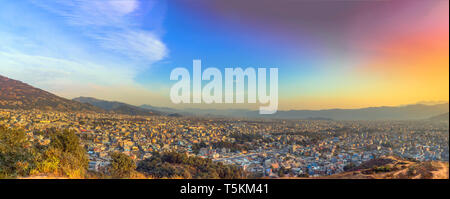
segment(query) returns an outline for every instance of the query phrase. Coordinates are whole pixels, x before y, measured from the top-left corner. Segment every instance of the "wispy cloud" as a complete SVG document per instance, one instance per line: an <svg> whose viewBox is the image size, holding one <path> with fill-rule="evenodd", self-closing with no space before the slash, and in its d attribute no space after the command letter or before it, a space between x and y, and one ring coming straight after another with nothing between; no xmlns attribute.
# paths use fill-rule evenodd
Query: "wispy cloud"
<svg viewBox="0 0 450 199"><path fill-rule="evenodd" d="M6 65L9 67L2 67L0 70L5 75L27 81L29 83L33 84L38 83L48 88L55 88L61 85L55 84L59 80L70 81L76 84L82 84L85 82L89 82L101 85L113 85L120 81L123 84L132 84L131 78L135 75L133 71L125 68L109 67L84 61L76 61L43 56L5 52L0 51L0 58L2 65Z"/></svg>
<svg viewBox="0 0 450 199"><path fill-rule="evenodd" d="M158 91L152 91L137 83L134 79L143 67L150 67L154 62L164 59L168 51L164 43L160 38L161 28L152 24L160 24L163 17L149 18L148 15L160 15L158 11L152 14L153 0L138 1L134 0L76 0L72 1L60 0L30 0L21 2L8 1L0 6L0 74L15 79L22 81L67 98L82 96L89 96L106 99L123 101L136 104L151 103L164 103L168 99L162 99L163 94ZM22 9L22 13L15 12ZM147 24L140 24L143 20Z"/></svg>
<svg viewBox="0 0 450 199"><path fill-rule="evenodd" d="M121 53L126 55L131 58L135 59L139 59L145 57L147 60L154 61L162 60L167 54L167 49L163 42L158 39L157 35L152 32L136 30L126 30L128 31L112 32L99 36L94 37L99 41L101 46L106 49L110 49Z"/></svg>
<svg viewBox="0 0 450 199"><path fill-rule="evenodd" d="M141 8L140 9L141 2L137 0L76 0L72 1L60 0L53 1L45 0L34 0L33 3L47 10L64 17L67 23L72 26L78 27L82 34L98 41L99 46L109 50L120 53L134 60L140 60L154 62L158 61L167 56L168 52L167 48L160 38L157 28L151 29L147 27L144 30L141 23L140 25L136 19L140 14ZM147 5L145 11L155 2L151 0L144 1Z"/></svg>

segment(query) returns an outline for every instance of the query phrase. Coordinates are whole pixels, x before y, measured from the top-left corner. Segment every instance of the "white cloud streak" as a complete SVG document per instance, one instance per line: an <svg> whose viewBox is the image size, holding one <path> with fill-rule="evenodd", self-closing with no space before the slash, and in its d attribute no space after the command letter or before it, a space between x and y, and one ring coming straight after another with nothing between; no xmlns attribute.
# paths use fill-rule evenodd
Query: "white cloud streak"
<svg viewBox="0 0 450 199"><path fill-rule="evenodd" d="M35 0L34 3L43 8L59 15L65 18L68 24L75 27L79 27L82 33L87 36L98 41L99 45L105 49L113 50L115 52L120 53L134 60L140 60L150 62L154 62L159 61L166 57L168 53L168 49L157 34L157 30L143 30L134 18L138 15L140 2L137 0L76 0L72 1L62 0L51 1L47 0ZM150 0L146 3L153 2Z"/></svg>
<svg viewBox="0 0 450 199"><path fill-rule="evenodd" d="M157 27L153 29L143 29L134 19L139 13L141 4L136 0L101 0L76 0L72 1L64 0L30 0L48 13L59 16L63 19L49 20L38 13L31 12L19 13L13 11L21 8L12 2L7 2L5 6L0 8L0 74L10 78L16 79L67 98L82 96L89 96L103 99L123 101L135 104L153 104L164 103L168 100L163 98L164 94L159 91L151 91L133 80L142 68L162 59L167 55L167 48L159 38ZM145 0L147 4L153 0ZM80 31L72 34L72 30ZM14 19L14 23L8 23Z"/></svg>
<svg viewBox="0 0 450 199"><path fill-rule="evenodd" d="M119 52L126 55L131 58L135 59L139 59L144 56L148 60L155 61L162 60L166 56L167 52L166 46L158 38L154 33L146 31L127 30L129 31L109 33L95 38L100 42L100 44L103 48L108 49Z"/></svg>

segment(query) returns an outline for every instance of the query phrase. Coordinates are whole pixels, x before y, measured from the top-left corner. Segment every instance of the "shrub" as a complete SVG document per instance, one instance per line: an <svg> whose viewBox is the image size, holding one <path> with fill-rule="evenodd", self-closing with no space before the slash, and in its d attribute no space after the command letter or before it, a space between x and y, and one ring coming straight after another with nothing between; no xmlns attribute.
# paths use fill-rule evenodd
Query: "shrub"
<svg viewBox="0 0 450 199"><path fill-rule="evenodd" d="M136 168L136 165L134 161L128 156L122 153L117 152L113 152L111 155L111 163L108 170L112 177L119 178L130 178Z"/></svg>
<svg viewBox="0 0 450 199"><path fill-rule="evenodd" d="M3 178L8 177L12 177L19 176L28 175L31 169L34 165L32 161L32 156L30 148L30 143L27 139L26 135L23 131L19 130L14 130L3 127L0 127L0 174Z"/></svg>

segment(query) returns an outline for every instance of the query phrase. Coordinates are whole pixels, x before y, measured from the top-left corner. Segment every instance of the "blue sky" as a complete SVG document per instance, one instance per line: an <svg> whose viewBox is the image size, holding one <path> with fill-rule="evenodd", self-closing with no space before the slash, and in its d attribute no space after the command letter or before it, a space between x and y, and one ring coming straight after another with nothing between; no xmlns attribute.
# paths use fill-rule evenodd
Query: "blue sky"
<svg viewBox="0 0 450 199"><path fill-rule="evenodd" d="M220 69L227 67L279 67L280 109L354 108L359 107L408 104L420 101L448 101L448 88L441 83L448 82L448 75L435 75L448 73L448 46L439 46L425 39L432 38L440 43L448 43L448 1L410 1L406 2L374 1L355 2L339 1L324 1L316 4L310 1L230 0L224 1L190 0L170 0L166 1L148 0L33 0L13 1L3 0L0 7L0 74L15 79L25 82L67 98L87 96L130 103L135 105L148 104L159 106L174 106L169 99L169 89L175 83L169 80L171 70L177 67L192 68L192 59L201 59L204 67L216 67ZM404 62L389 63L391 57L398 57L395 51L388 50L386 46L409 50L422 56L406 56L416 62L434 66L431 74L421 66L406 66ZM407 44L416 41L426 41L420 49L411 49ZM415 40L403 42L397 38L409 38ZM201 106L207 108L221 108L217 105ZM419 24L404 23L406 18ZM425 58L433 56L437 57L433 62ZM422 89L413 91L407 85ZM246 108L248 105L236 106L231 108ZM421 27L427 27L427 32L423 32ZM438 52L424 56L428 52Z"/></svg>
<svg viewBox="0 0 450 199"><path fill-rule="evenodd" d="M217 67L222 69L226 67L277 67L281 64L287 65L287 61L282 61L282 53L264 40L250 39L256 36L251 31L247 34L237 34L233 27L215 25L215 21L202 20L202 17L186 11L171 3L162 1L138 1L131 0L101 1L79 0L70 2L66 1L32 0L19 2L7 1L0 9L0 31L2 47L0 52L1 74L20 80L69 98L80 96L91 96L104 99L124 101L135 104L171 105L166 103L170 87L174 82L169 80L170 71L177 67L185 67L191 69L193 59L203 59L203 67Z"/></svg>
<svg viewBox="0 0 450 199"><path fill-rule="evenodd" d="M164 9L160 9L157 4L150 1L90 1L86 0L68 1L5 1L0 8L0 63L3 65L0 70L3 75L20 80L69 98L84 95L105 98L120 100L125 98L119 96L128 94L138 100L137 94L144 92L143 98L151 98L160 95L141 86L134 80L137 75L168 56L169 50L161 38L165 30L161 28L164 16Z"/></svg>

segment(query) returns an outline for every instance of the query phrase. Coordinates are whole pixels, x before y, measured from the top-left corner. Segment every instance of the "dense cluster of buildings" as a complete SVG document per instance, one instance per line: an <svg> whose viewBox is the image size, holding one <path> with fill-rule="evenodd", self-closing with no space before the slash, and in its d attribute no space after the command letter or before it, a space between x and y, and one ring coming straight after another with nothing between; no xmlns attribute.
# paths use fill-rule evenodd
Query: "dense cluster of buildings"
<svg viewBox="0 0 450 199"><path fill-rule="evenodd" d="M374 158L389 155L394 155L421 161L432 160L449 161L449 121L440 122L434 121L333 121L311 120L250 120L223 118L180 117L152 116L147 117L112 114L47 112L35 110L0 110L0 125L24 130L30 138L43 145L49 144L50 140L44 133L50 129L67 129L75 131L80 137L90 157L89 169L98 170L108 164L110 152L117 151L125 153L137 161L150 157L153 152L164 152L173 151L213 159L211 160L240 166L253 175L277 177L281 175L298 176L311 176L330 175L344 171L344 167L351 164L356 165ZM214 143L238 143L246 148L238 150L233 148L221 147L216 148ZM240 140L239 134L246 135L256 135L252 139ZM203 147L195 149L201 143Z"/></svg>

